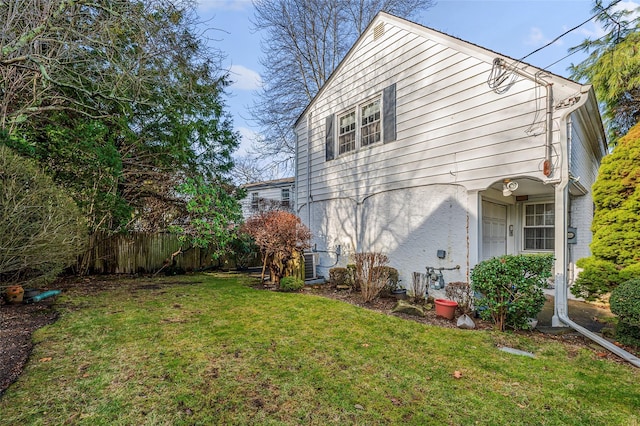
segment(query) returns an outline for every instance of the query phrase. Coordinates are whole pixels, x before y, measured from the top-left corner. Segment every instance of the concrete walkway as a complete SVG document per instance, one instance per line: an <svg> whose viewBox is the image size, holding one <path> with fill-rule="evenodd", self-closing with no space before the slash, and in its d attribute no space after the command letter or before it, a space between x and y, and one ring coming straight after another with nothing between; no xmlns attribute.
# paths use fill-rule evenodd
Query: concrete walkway
<svg viewBox="0 0 640 426"><path fill-rule="evenodd" d="M604 319L614 317L610 310L583 301L575 298L570 298L568 302L569 318L578 324L593 332L599 333L603 327L608 325L600 320ZM552 318L554 311L554 297L546 293L547 300L542 310L537 318L539 327L550 327L552 323Z"/></svg>

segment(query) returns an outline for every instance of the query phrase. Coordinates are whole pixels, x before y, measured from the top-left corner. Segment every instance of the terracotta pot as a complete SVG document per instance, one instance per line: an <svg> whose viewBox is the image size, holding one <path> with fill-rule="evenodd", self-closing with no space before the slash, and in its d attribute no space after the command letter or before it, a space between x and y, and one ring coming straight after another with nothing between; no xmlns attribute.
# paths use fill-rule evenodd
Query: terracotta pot
<svg viewBox="0 0 640 426"><path fill-rule="evenodd" d="M23 301L24 289L20 286L9 286L6 290L6 297L8 302L11 303L22 303Z"/></svg>
<svg viewBox="0 0 640 426"><path fill-rule="evenodd" d="M436 315L452 320L454 317L456 309L458 305L457 302L445 299L435 299L434 304L435 302L435 307Z"/></svg>

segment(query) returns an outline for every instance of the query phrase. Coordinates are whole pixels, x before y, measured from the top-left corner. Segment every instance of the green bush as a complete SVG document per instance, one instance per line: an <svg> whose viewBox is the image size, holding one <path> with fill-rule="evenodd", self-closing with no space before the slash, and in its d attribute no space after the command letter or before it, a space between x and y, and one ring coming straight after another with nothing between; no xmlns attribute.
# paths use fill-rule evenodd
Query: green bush
<svg viewBox="0 0 640 426"><path fill-rule="evenodd" d="M616 327L616 340L620 343L638 348L640 348L640 326L631 325L623 321L619 321Z"/></svg>
<svg viewBox="0 0 640 426"><path fill-rule="evenodd" d="M621 282L627 281L633 279L640 279L640 262L628 266L621 270L620 269L619 275Z"/></svg>
<svg viewBox="0 0 640 426"><path fill-rule="evenodd" d="M577 266L583 269L579 275L571 289L574 295L585 298L587 300L593 300L603 295L608 293L619 284L621 280L619 271L613 263L598 259L593 257L582 258L577 261Z"/></svg>
<svg viewBox="0 0 640 426"><path fill-rule="evenodd" d="M355 278L356 276L356 265L354 264L347 264L346 267L348 274L347 276L348 278L347 284L353 287L358 291L360 290L359 284Z"/></svg>
<svg viewBox="0 0 640 426"><path fill-rule="evenodd" d="M52 281L65 268L75 264L78 255L83 249L87 236L86 222L77 206L64 189L56 186L51 178L32 161L24 159L5 146L0 145L0 282L36 286Z"/></svg>
<svg viewBox="0 0 640 426"><path fill-rule="evenodd" d="M301 290L304 286L304 281L299 278L291 276L286 276L288 277L283 277L280 281L280 290L286 292L291 292Z"/></svg>
<svg viewBox="0 0 640 426"><path fill-rule="evenodd" d="M620 320L632 325L640 326L640 279L631 279L621 284L611 292L610 305L611 311L618 316Z"/></svg>
<svg viewBox="0 0 640 426"><path fill-rule="evenodd" d="M390 292L399 288L399 273L397 269L389 266L380 266L381 270L380 272L387 275L388 277L387 283L383 289L382 292L386 294L390 294Z"/></svg>
<svg viewBox="0 0 640 426"><path fill-rule="evenodd" d="M544 304L545 298L543 291L551 274L553 255L506 255L481 262L472 270L471 277L473 291L481 296L475 300L475 304L483 319L492 320L503 332L507 326L516 329L525 329L529 327L528 320L537 316Z"/></svg>
<svg viewBox="0 0 640 426"><path fill-rule="evenodd" d="M349 272L347 268L343 267L334 267L329 270L329 280L330 284L334 286L343 285L351 285L349 277Z"/></svg>

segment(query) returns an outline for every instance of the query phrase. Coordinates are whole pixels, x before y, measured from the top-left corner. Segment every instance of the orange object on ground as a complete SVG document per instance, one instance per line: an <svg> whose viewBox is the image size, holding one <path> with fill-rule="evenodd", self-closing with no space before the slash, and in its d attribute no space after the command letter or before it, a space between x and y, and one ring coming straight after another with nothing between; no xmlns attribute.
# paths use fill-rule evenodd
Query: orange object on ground
<svg viewBox="0 0 640 426"><path fill-rule="evenodd" d="M10 303L21 303L23 302L24 290L21 286L10 286L6 288L7 301Z"/></svg>

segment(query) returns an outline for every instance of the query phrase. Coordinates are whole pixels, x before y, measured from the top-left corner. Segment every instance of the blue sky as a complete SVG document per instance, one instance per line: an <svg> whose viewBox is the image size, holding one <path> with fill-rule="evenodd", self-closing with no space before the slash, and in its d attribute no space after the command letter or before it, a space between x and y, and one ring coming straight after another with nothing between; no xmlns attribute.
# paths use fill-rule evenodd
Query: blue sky
<svg viewBox="0 0 640 426"><path fill-rule="evenodd" d="M413 20L418 23L517 59L544 45L569 29L587 20L592 14L593 0L503 0L497 1L465 0L438 0L436 5ZM234 120L234 126L242 136L242 143L237 155L245 154L258 130L251 120L248 108L252 103L256 92L260 85L262 69L259 62L261 54L260 41L263 35L252 30L253 7L250 0L199 0L199 16L213 30L206 32L213 44L227 55L223 65L230 71L233 82L226 102ZM543 68L566 56L568 48L578 44L588 37L593 39L603 35L602 30L592 21L527 59L527 63ZM567 77L569 64L580 62L584 55L575 54L548 69L552 72ZM617 6L633 10L639 6L638 1L625 0Z"/></svg>

